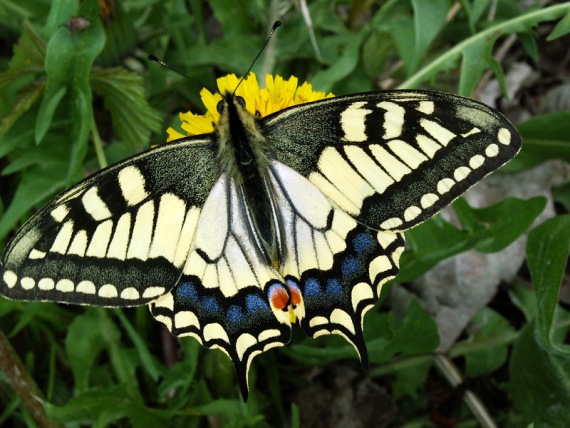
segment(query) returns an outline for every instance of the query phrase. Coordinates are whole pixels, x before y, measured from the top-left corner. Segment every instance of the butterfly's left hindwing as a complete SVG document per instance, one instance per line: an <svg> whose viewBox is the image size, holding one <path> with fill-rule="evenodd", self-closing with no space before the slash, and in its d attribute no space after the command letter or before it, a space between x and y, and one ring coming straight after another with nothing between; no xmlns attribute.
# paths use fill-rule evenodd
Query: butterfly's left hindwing
<svg viewBox="0 0 570 428"><path fill-rule="evenodd" d="M344 96L288 108L265 118L263 125L267 137L274 149L275 158L291 167L314 183L330 200L354 218L373 229L398 231L411 228L438 212L482 178L512 158L520 150L521 138L515 128L499 113L483 104L470 99L443 93L426 91L385 91Z"/></svg>
<svg viewBox="0 0 570 428"><path fill-rule="evenodd" d="M217 169L214 162L215 152L209 139L187 139L153 149L112 166L92 176L59 195L37 213L21 228L8 245L0 263L0 294L12 299L50 301L111 306L128 306L146 303L168 292L177 282L186 259L200 210L207 196L207 189L217 177Z"/></svg>
<svg viewBox="0 0 570 428"><path fill-rule="evenodd" d="M213 187L201 213L192 248L185 265L181 279L174 289L151 304L151 313L176 336L192 336L206 347L221 349L231 358L234 364L244 398L247 398L247 373L252 359L258 354L268 349L286 344L290 341L291 327L288 313L273 305L270 296L272 292L286 293L281 282L281 276L273 266L267 265L259 244L259 240L248 216L248 209L240 189L235 182L223 174Z"/></svg>

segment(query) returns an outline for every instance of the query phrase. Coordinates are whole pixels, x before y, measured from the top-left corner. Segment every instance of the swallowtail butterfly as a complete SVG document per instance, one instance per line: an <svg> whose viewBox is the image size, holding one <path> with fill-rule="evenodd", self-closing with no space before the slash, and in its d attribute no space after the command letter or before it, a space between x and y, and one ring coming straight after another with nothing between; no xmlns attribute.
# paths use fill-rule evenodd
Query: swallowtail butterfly
<svg viewBox="0 0 570 428"><path fill-rule="evenodd" d="M309 337L339 333L355 347L364 366L368 362L362 327L364 313L377 301L381 286L397 274L400 255L404 249L404 232L433 216L479 180L511 159L521 147L521 136L500 113L476 101L444 93L424 91L389 91L355 94L294 106L259 119L246 111L243 98L227 92L217 106L222 116L214 133L176 140L112 165L57 196L24 225L7 246L0 263L0 294L10 299L116 307L149 304L152 315L177 336L192 336L206 347L222 349L233 361L244 399L248 395L247 373L254 355L290 342L292 324L296 319Z"/></svg>

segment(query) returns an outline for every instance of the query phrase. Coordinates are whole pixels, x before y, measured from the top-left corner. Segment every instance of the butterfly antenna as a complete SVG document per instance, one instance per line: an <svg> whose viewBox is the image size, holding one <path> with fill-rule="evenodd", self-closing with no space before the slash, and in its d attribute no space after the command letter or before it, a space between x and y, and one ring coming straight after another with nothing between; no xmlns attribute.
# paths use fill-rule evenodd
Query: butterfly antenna
<svg viewBox="0 0 570 428"><path fill-rule="evenodd" d="M267 45L268 43L271 39L274 33L279 26L281 26L281 22L279 21L275 21L275 22L272 26L268 36L265 41L263 45L254 59L251 64L247 71L242 77L239 81L235 89L234 90L232 95L235 95L236 92L239 87L245 78L251 71L254 65Z"/></svg>
<svg viewBox="0 0 570 428"><path fill-rule="evenodd" d="M181 76L187 79L192 80L189 76L182 72L169 66L169 65L154 55L152 55L152 54L148 56L148 60L155 62Z"/></svg>

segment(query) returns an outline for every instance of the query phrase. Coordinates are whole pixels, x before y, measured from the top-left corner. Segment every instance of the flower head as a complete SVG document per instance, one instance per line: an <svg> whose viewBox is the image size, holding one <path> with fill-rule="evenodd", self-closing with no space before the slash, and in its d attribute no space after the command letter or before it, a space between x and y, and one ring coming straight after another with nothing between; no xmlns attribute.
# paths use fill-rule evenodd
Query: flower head
<svg viewBox="0 0 570 428"><path fill-rule="evenodd" d="M218 93L213 93L204 88L200 91L201 98L207 110L206 114L198 115L190 112L180 113L181 127L186 134L181 133L171 128L167 129L169 141L189 136L214 132L214 125L218 123L220 115L217 110L217 104L222 98L222 94L233 92L237 86L236 95L240 96L246 101L246 109L252 114L256 114L263 117L288 107L335 96L331 93L313 91L312 85L306 82L299 86L297 77L292 76L286 81L280 76L266 75L266 88L260 88L255 73L250 73L238 87L239 79L234 73L217 79Z"/></svg>

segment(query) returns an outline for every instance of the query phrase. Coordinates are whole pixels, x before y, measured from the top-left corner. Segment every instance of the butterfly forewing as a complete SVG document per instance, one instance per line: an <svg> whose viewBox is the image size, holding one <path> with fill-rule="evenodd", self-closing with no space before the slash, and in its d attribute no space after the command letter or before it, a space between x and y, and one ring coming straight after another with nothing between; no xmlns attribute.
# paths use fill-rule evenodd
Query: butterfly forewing
<svg viewBox="0 0 570 428"><path fill-rule="evenodd" d="M110 167L87 179L61 194L32 217L20 230L7 247L2 259L2 294L12 299L50 301L111 306L125 306L142 304L155 299L169 290L176 284L186 260L199 213L207 194L204 189L217 178L211 141L202 139L188 139L147 152Z"/></svg>
<svg viewBox="0 0 570 428"><path fill-rule="evenodd" d="M367 93L329 99L286 109L266 118L264 124L277 159L290 166L314 183L332 202L368 227L384 230L405 230L422 222L446 206L476 182L512 158L520 150L521 138L517 131L503 116L483 104L466 98L437 92L421 91L391 91Z"/></svg>

